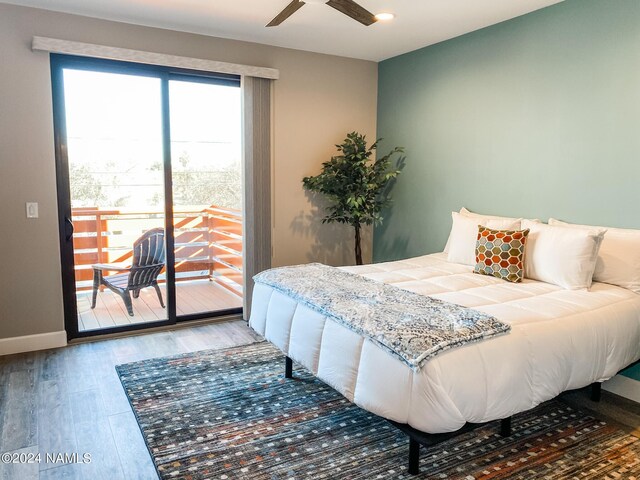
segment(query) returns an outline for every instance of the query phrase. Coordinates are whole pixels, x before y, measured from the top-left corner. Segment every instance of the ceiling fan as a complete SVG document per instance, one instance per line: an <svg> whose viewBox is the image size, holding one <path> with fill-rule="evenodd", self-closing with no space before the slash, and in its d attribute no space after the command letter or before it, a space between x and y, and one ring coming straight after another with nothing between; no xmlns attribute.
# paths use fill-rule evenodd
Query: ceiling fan
<svg viewBox="0 0 640 480"><path fill-rule="evenodd" d="M366 26L368 26L378 21L373 14L352 0L307 0L306 2L302 0L293 0L266 26L271 27L279 25L299 9L307 3L324 3Z"/></svg>

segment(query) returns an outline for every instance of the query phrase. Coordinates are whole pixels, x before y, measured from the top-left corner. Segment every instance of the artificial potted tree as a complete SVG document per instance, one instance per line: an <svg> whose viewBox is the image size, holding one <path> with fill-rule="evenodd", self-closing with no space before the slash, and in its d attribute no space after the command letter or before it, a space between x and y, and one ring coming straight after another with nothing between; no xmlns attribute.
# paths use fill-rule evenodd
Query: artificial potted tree
<svg viewBox="0 0 640 480"><path fill-rule="evenodd" d="M389 191L393 181L400 173L402 157L399 157L393 169L391 160L393 155L405 151L400 147L396 147L380 159L374 156L379 140L368 147L365 136L356 132L348 133L343 143L336 146L340 154L323 163L320 175L303 178L303 185L307 190L325 195L330 203L327 207L327 215L323 218L322 223L340 223L352 225L355 231L355 256L357 265L362 265L361 228L366 225L379 224L382 220L381 212L390 202Z"/></svg>

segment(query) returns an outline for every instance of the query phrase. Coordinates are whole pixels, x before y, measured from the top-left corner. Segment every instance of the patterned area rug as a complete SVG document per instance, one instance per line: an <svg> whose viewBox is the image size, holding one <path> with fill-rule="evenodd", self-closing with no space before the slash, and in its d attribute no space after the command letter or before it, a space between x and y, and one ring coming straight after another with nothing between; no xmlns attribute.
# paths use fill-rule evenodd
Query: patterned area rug
<svg viewBox="0 0 640 480"><path fill-rule="evenodd" d="M284 356L267 342L245 346L142 361L116 367L160 476L164 479L335 479L404 479L408 478L459 479L640 479L640 440L615 427L556 401L547 402L533 410L513 417L513 436L505 439L499 435L499 421L427 449L422 449L420 476L412 476L407 473L408 439L382 419L359 408L299 367L294 370L295 380L284 380Z"/></svg>

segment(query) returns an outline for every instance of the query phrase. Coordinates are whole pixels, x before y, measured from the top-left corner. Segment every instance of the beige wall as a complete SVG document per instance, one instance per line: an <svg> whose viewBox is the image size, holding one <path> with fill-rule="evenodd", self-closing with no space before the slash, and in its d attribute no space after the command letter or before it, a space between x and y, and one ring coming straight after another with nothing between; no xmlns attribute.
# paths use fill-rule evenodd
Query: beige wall
<svg viewBox="0 0 640 480"><path fill-rule="evenodd" d="M352 263L351 231L344 228L320 227L318 210L310 203L301 187L301 177L319 172L321 163L333 153L334 147L348 131L358 130L373 138L375 134L377 83L377 67L375 63L105 21L15 6L0 4L0 251L2 261L0 280L0 338L4 338L63 330L63 322L57 224L54 150L49 63L47 54L29 50L33 35L238 63L277 68L282 76L274 85L274 264L279 265L317 260L332 264ZM28 200L40 203L40 219L25 219L25 204Z"/></svg>

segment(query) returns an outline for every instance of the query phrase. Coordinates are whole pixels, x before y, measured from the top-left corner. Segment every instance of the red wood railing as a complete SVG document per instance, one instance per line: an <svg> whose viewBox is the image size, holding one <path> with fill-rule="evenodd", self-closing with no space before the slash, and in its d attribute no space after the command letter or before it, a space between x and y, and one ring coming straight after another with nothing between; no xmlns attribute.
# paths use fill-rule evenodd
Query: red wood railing
<svg viewBox="0 0 640 480"><path fill-rule="evenodd" d="M206 278L215 281L237 293L242 295L242 216L240 211L213 206L202 209L178 209L174 212L176 281L181 281ZM164 225L164 214L160 211L135 211L95 208L73 208L72 213L74 228L74 253L76 284L77 289L86 289L91 287L92 275L92 265L96 263L126 263L131 261L133 243L144 231ZM163 280L164 273L159 278Z"/></svg>

